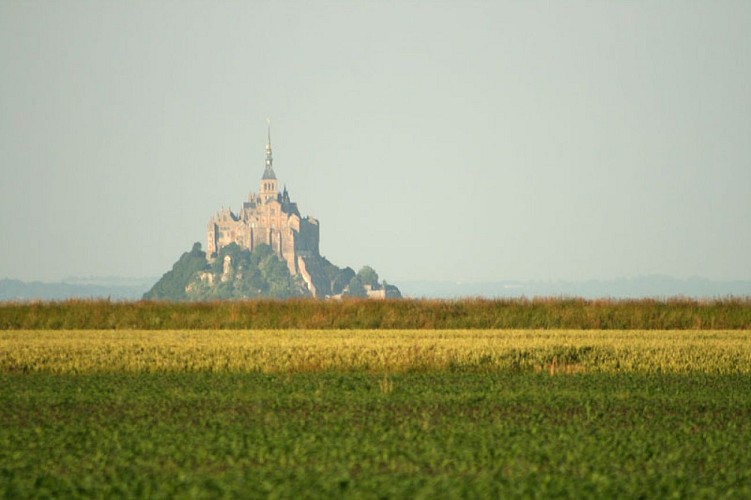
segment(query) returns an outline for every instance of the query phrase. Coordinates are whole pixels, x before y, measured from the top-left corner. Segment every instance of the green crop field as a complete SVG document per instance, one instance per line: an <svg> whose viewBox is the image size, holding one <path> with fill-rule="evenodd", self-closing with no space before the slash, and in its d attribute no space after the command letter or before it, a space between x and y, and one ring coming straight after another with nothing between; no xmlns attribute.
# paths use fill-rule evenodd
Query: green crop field
<svg viewBox="0 0 751 500"><path fill-rule="evenodd" d="M364 497L643 497L751 498L751 332L747 330L703 331L462 330L170 331L120 330L0 331L0 496L8 498L91 497Z"/></svg>

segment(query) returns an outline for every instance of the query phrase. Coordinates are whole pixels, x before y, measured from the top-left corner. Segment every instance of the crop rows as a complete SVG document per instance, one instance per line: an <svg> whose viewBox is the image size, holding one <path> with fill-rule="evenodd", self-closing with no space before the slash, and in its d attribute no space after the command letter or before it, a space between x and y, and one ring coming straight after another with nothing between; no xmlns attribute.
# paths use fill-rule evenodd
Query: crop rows
<svg viewBox="0 0 751 500"><path fill-rule="evenodd" d="M443 371L489 372L496 371L565 373L678 373L751 374L751 331L661 331L503 330L413 330L233 331L85 331L0 331L0 373L44 372L62 374L115 372L236 372L291 373L347 372L396 373Z"/></svg>
<svg viewBox="0 0 751 500"><path fill-rule="evenodd" d="M596 373L552 377L544 373L462 373L442 372L383 375L362 373L286 374L188 372L184 373L0 374L0 498L598 498L749 498L751 494L751 378L747 375Z"/></svg>

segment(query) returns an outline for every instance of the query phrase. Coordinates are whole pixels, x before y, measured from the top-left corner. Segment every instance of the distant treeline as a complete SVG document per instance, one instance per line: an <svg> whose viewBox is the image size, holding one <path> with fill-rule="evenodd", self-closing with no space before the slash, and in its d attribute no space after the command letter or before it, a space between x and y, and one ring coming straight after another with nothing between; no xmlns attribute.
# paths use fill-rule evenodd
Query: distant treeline
<svg viewBox="0 0 751 500"><path fill-rule="evenodd" d="M425 329L747 329L751 329L751 298L734 298L711 300L670 299L610 300L560 299L471 299L450 301L438 300L361 300L324 301L311 299L237 301L194 303L152 302L122 302L87 300L29 303L0 303L0 329Z"/></svg>

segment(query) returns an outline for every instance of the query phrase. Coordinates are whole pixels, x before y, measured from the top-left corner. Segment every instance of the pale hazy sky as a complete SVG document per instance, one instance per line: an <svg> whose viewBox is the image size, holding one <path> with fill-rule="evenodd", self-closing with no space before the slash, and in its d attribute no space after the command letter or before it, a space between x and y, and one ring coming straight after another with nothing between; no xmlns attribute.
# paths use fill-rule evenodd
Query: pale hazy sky
<svg viewBox="0 0 751 500"><path fill-rule="evenodd" d="M18 2L1 0L0 17L0 278L55 280L70 276L161 276L195 240L204 244L208 218L224 205L237 209L263 173L266 117L271 117L276 174L304 213L321 220L321 252L339 266L373 265L386 280L608 279L657 273L724 280L751 279L751 2L465 2Z"/></svg>

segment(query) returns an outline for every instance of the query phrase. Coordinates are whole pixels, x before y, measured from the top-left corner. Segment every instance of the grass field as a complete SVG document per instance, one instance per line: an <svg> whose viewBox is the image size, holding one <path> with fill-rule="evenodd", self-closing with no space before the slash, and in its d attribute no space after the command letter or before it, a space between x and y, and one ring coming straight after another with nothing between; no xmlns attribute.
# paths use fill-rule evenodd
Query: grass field
<svg viewBox="0 0 751 500"><path fill-rule="evenodd" d="M751 331L519 331L473 330L469 331L0 331L0 496L9 498L48 497L366 497L662 497L749 498L751 489Z"/></svg>
<svg viewBox="0 0 751 500"><path fill-rule="evenodd" d="M260 300L195 303L155 302L112 302L105 300L73 300L58 302L20 303L0 303L0 330L15 329L109 329L132 330L196 329L201 330L228 329L465 329L654 329L659 330L678 329L711 330L732 329L751 330L751 298L734 298L699 300L683 298L618 300L612 299L588 300L572 298L519 299L405 300L357 300L327 301L308 299L278 301Z"/></svg>

